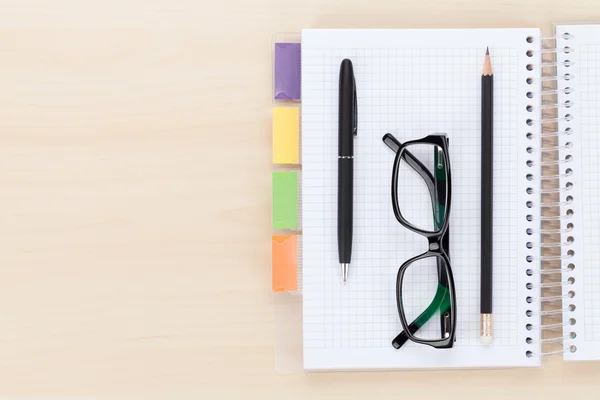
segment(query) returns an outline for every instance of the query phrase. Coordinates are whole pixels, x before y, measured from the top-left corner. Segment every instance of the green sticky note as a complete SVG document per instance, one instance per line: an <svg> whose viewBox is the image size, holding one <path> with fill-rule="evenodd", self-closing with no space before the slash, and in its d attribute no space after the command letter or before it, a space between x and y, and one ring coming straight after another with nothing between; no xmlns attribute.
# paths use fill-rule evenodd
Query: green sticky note
<svg viewBox="0 0 600 400"><path fill-rule="evenodd" d="M298 229L298 172L272 172L272 225L273 229Z"/></svg>

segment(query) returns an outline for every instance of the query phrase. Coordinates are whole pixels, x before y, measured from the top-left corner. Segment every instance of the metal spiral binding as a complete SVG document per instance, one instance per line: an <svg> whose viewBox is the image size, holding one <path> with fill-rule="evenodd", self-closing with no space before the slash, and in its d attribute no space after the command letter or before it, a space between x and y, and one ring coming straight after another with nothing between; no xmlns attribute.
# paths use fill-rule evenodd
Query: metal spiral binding
<svg viewBox="0 0 600 400"><path fill-rule="evenodd" d="M545 335L539 340L527 339L528 344L536 343L542 346L541 356L560 354L577 351L577 346L566 344L577 336L574 329L569 333L562 332L566 326L574 326L577 321L573 318L562 318L575 310L575 305L569 302L576 294L573 289L564 294L563 288L574 285L574 278L568 274L576 267L572 262L564 269L562 262L574 257L575 253L571 247L575 239L570 235L565 241L561 235L570 233L574 227L572 222L567 223L566 228L561 223L572 219L573 211L569 207L573 200L572 189L574 184L568 179L574 174L569 165L574 159L570 151L573 147L572 140L562 144L558 143L558 137L573 135L573 129L569 126L562 130L557 129L559 122L568 124L574 118L568 111L573 104L572 100L558 102L557 95L568 95L574 92L573 81L576 77L568 73L561 76L557 74L557 66L571 67L575 63L570 60L559 61L558 54L571 54L575 50L567 44L559 46L559 38L561 43L575 38L569 34L564 35L540 38L542 45L542 74L541 108L540 161L538 165L541 169L542 176L535 177L530 173L525 177L530 181L539 178L542 187L538 189L528 188L526 192L530 195L536 193L540 198L540 205L545 211L539 220L541 225L539 230L527 229L527 235L539 234L541 243L527 242L528 251L537 250L537 255L532 252L526 256L527 263L538 261L542 263L541 270L535 274L531 268L526 270L527 276L539 278L537 283L531 282L527 283L527 289L540 289L540 298L527 297L527 303L540 303L540 336ZM525 205L532 209L536 204L530 198ZM542 237L549 238L549 235L555 235L551 241L542 241ZM526 163L529 168L533 168L535 163L531 160ZM536 136L528 132L527 139L533 140ZM530 213L526 220L534 222L534 217ZM536 356L531 351L527 351L527 357ZM535 149L530 146L526 150L531 154ZM527 98L533 98L533 92L527 92ZM534 312L527 310L527 317L533 316ZM533 330L533 324L527 324L527 330ZM569 193L563 202L560 198L565 193ZM531 85L534 79L528 78L527 83ZM527 43L532 43L534 38L527 38ZM548 42L552 42L551 46L543 46ZM567 180L565 184L560 185L561 180ZM555 346L547 351L546 346ZM560 335L551 333L558 330ZM555 349L558 344L560 350Z"/></svg>

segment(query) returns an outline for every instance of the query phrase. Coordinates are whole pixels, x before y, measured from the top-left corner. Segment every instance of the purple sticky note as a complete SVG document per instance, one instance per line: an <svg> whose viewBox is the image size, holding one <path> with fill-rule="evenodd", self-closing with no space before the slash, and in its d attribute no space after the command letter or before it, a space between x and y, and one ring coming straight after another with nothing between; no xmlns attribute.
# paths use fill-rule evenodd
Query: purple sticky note
<svg viewBox="0 0 600 400"><path fill-rule="evenodd" d="M301 96L300 83L301 85L301 60L300 56L301 47L300 43L275 43L274 65L274 98L280 100L300 100Z"/></svg>

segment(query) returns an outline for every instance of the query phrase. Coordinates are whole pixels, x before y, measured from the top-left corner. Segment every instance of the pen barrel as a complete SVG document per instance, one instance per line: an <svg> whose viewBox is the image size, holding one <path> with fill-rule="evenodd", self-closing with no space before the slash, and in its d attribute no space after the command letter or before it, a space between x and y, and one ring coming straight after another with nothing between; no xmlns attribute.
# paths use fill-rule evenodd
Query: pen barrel
<svg viewBox="0 0 600 400"><path fill-rule="evenodd" d="M338 161L338 254L340 263L351 263L353 222L353 158L339 158Z"/></svg>
<svg viewBox="0 0 600 400"><path fill-rule="evenodd" d="M488 314L492 312L492 295L493 227L493 76L482 76L482 122L481 131L482 149L481 172L481 258L481 314Z"/></svg>
<svg viewBox="0 0 600 400"><path fill-rule="evenodd" d="M340 108L340 114L338 123L339 128L338 139L338 156L352 157L354 153L354 146L353 123L353 118L348 118L347 111L344 115Z"/></svg>

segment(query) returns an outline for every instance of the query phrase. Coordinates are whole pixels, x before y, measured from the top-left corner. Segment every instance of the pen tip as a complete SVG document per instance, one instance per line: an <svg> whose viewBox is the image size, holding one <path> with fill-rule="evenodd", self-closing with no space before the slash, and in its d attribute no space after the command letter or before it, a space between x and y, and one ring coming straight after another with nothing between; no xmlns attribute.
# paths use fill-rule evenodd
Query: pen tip
<svg viewBox="0 0 600 400"><path fill-rule="evenodd" d="M486 47L486 55L489 55L489 47L490 46Z"/></svg>
<svg viewBox="0 0 600 400"><path fill-rule="evenodd" d="M348 263L343 263L341 264L342 270L342 277L343 283L345 286L347 282L348 270Z"/></svg>

